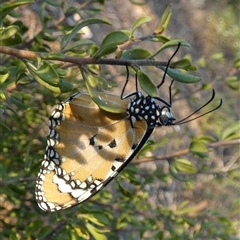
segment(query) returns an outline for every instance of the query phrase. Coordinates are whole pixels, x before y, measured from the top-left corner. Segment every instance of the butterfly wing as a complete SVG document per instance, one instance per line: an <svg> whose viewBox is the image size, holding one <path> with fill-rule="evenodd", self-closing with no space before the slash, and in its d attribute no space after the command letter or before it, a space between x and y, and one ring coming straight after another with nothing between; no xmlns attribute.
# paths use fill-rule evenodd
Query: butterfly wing
<svg viewBox="0 0 240 240"><path fill-rule="evenodd" d="M103 93L99 93L99 97L107 103L119 108L123 108L123 114L110 113L102 110L95 104L87 93L77 93L67 101L58 105L50 118L50 122L47 148L37 180L35 193L37 202L40 208L45 211L56 211L73 206L86 200L98 192L116 176L132 159L142 147L154 129L147 130L147 125L145 121L136 121L133 128L125 113L128 105L128 100L122 100L117 96Z"/></svg>

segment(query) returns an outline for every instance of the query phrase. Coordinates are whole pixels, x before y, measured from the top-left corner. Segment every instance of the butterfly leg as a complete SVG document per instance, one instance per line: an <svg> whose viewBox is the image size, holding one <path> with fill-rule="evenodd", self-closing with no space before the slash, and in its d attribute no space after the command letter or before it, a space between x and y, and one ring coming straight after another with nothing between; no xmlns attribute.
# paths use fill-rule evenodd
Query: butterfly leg
<svg viewBox="0 0 240 240"><path fill-rule="evenodd" d="M158 89L164 84L167 72L167 71L172 60L174 56L175 56L179 49L181 45L181 44L179 41L177 48L173 54L168 61L166 68L164 72L164 74L161 82L157 86Z"/></svg>
<svg viewBox="0 0 240 240"><path fill-rule="evenodd" d="M137 76L137 71L135 75L136 84L135 82L136 90L136 91L130 93L124 96L124 92L129 81L129 69L127 64L126 67L127 77L124 85L122 90L121 97L122 100L130 97L137 94L138 93L138 89Z"/></svg>

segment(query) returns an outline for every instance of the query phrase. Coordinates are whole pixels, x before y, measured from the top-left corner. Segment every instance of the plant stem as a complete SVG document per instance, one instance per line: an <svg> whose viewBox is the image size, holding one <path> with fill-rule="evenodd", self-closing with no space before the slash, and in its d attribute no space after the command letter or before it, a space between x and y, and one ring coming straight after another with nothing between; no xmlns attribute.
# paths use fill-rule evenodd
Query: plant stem
<svg viewBox="0 0 240 240"><path fill-rule="evenodd" d="M17 57L18 58L33 59L37 60L37 58L40 58L46 60L51 60L72 63L78 65L96 64L109 65L120 65L127 66L125 65L150 66L154 66L158 68L161 66L166 66L167 62L156 61L147 59L136 60L128 59L115 59L111 58L105 59L98 59L87 57L89 58L82 58L70 56L59 53L55 53L51 54L47 53L41 53L25 50L19 50L17 49L4 46L0 46L0 53L1 53Z"/></svg>

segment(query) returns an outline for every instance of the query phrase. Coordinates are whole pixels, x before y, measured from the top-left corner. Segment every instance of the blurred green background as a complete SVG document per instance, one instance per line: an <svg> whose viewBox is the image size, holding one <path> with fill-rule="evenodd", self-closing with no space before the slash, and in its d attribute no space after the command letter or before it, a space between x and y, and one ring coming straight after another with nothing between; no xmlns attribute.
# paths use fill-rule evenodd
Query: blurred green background
<svg viewBox="0 0 240 240"><path fill-rule="evenodd" d="M1 239L134 239L203 240L215 240L219 239L234 240L240 239L240 190L239 179L240 163L239 80L240 52L239 5L238 1L195 1L173 0L172 16L168 26L164 33L166 37L184 40L191 44L190 48L181 47L175 59L188 58L198 67L194 74L202 78L200 82L187 85L175 81L173 88L173 104L172 111L177 120L181 120L206 102L210 98L212 87L216 92L216 99L207 109L214 108L222 97L223 103L221 108L208 115L183 125L156 129L152 137L135 160L106 188L87 202L72 208L54 213L44 213L37 206L34 194L35 182L44 154L48 129L48 118L57 103L66 99L84 85L78 69L69 63L54 65L62 78L71 83L70 90L63 94L55 93L37 82L26 69L22 60L0 51L0 79L1 149L0 158L1 176L0 221ZM87 44L74 49L69 53L73 56L87 57L109 32L116 30L129 29L139 17L150 16L152 20L136 29L135 36L140 39L152 33L158 26L163 13L169 3L163 0L119 1L49 1L3 1L0 5L1 29L14 25L19 27L13 38L0 39L0 45L6 45L16 49L23 49L37 52L54 53L60 51L60 39L82 20L91 17L102 18L110 21L113 25L92 25L83 29L73 40L90 39L97 45ZM110 89L120 95L126 76L125 67L106 65L96 69L106 81ZM153 41L136 41L132 47L140 46L154 53L162 45ZM161 82L162 72L152 67L144 68L156 83ZM164 50L158 57L158 61L167 61L176 48ZM168 83L160 91L160 96L168 100ZM16 2L24 4L15 8Z"/></svg>

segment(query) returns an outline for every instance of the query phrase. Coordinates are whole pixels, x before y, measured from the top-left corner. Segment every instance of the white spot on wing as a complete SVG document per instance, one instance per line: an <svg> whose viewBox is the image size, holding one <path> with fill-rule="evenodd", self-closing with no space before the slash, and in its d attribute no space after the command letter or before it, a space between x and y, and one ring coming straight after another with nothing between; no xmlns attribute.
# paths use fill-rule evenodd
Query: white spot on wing
<svg viewBox="0 0 240 240"><path fill-rule="evenodd" d="M75 189L77 190L73 190L71 193L71 194L74 198L78 198L83 195L86 191L81 189Z"/></svg>
<svg viewBox="0 0 240 240"><path fill-rule="evenodd" d="M72 192L72 189L70 185L68 184L66 184L65 180L64 180L60 178L55 174L53 177L53 183L57 184L58 186L59 191L63 193L67 193Z"/></svg>

